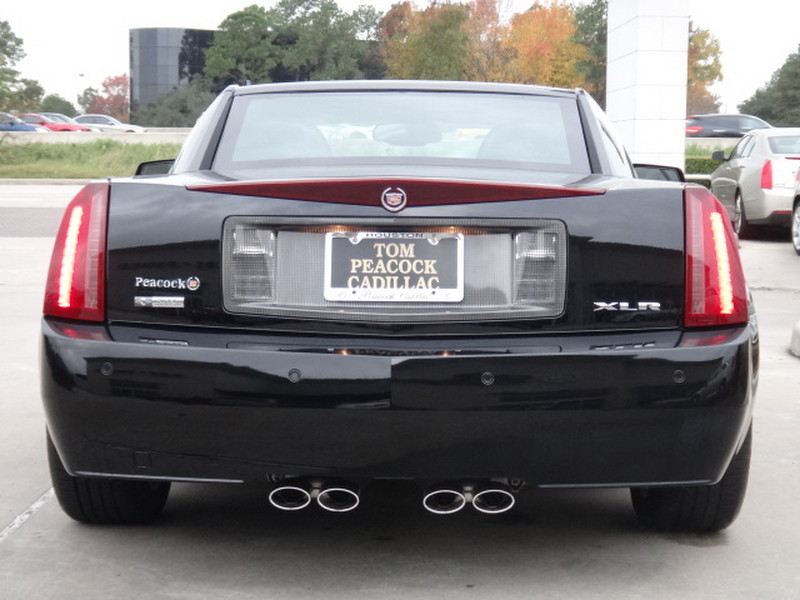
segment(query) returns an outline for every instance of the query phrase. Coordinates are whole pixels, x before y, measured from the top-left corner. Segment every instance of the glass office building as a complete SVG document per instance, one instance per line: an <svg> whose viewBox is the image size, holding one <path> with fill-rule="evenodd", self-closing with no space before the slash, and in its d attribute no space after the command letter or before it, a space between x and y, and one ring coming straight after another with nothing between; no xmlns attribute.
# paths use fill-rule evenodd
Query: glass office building
<svg viewBox="0 0 800 600"><path fill-rule="evenodd" d="M204 65L204 51L213 44L214 30L171 28L141 28L130 30L130 101L132 109L146 107L177 87L188 82L201 73Z"/></svg>

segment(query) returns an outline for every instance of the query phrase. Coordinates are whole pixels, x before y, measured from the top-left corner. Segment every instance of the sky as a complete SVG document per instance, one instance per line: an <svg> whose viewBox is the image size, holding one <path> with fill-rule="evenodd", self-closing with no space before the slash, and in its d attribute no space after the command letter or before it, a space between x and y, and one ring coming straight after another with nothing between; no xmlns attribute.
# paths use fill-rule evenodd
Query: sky
<svg viewBox="0 0 800 600"><path fill-rule="evenodd" d="M57 0L40 0L35 8L9 0L0 11L0 20L7 20L16 36L22 38L26 57L15 66L23 77L38 80L48 94L58 94L75 104L77 95L89 86L99 89L106 76L128 73L129 53L128 29L147 27L177 27L215 29L228 15L254 3L270 6L277 0L215 0L208 2L193 0L138 0L128 3L114 3L107 0L73 0L66 5ZM770 80L771 76L800 45L800 0L760 0L755 3L736 3L729 0L688 0L690 17L695 26L710 30L721 43L724 80L711 89L722 101L721 112L737 112L737 106ZM371 4L383 13L397 0L337 0L343 10L350 11L360 4ZM510 13L523 11L532 4L532 0L506 0ZM428 0L418 0L417 5L426 6Z"/></svg>

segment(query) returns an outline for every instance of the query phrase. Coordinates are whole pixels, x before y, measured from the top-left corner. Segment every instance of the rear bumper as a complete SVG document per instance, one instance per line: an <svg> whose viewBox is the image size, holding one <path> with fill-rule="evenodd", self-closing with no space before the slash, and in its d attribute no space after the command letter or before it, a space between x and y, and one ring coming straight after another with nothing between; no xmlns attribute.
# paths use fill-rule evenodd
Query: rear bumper
<svg viewBox="0 0 800 600"><path fill-rule="evenodd" d="M706 333L659 332L596 336L567 336L467 342L376 340L352 353L338 340L284 340L268 337L80 326L44 320L42 331L42 391L49 429L66 468L73 474L197 480L241 481L262 479L269 474L380 478L451 479L501 477L519 478L539 486L615 486L713 482L719 479L746 432L752 416L756 347L750 326Z"/></svg>
<svg viewBox="0 0 800 600"><path fill-rule="evenodd" d="M777 188L770 190L759 190L751 202L746 201L745 210L748 222L758 225L788 227L790 222L794 192L792 188Z"/></svg>

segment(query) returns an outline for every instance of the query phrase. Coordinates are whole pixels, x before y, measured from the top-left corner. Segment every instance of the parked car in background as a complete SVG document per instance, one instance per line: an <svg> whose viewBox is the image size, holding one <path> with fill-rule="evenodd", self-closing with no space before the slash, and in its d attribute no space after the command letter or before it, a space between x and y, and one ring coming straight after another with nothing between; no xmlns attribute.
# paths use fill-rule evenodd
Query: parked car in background
<svg viewBox="0 0 800 600"><path fill-rule="evenodd" d="M8 113L0 112L0 132L35 132L48 131L48 130L40 126L29 124Z"/></svg>
<svg viewBox="0 0 800 600"><path fill-rule="evenodd" d="M91 131L100 131L99 129L84 125L80 124L71 117L68 116L61 113L43 112L42 111L41 115L47 118L56 123L65 123L87 128Z"/></svg>
<svg viewBox="0 0 800 600"><path fill-rule="evenodd" d="M796 180L795 185L792 209L791 236L792 242L796 253L800 255L800 169L798 169L795 180Z"/></svg>
<svg viewBox="0 0 800 600"><path fill-rule="evenodd" d="M772 127L765 121L755 116L740 114L708 114L687 117L686 132L686 137L740 137L753 130L762 129Z"/></svg>
<svg viewBox="0 0 800 600"><path fill-rule="evenodd" d="M35 113L19 114L19 118L29 124L43 127L51 131L58 132L89 132L89 128L80 124L67 123L54 120L42 114Z"/></svg>
<svg viewBox="0 0 800 600"><path fill-rule="evenodd" d="M629 488L634 512L644 526L662 530L705 532L722 530L735 519L745 495L758 364L758 328L730 223L709 189L683 182L639 180L603 112L586 91L504 84L421 81L330 81L229 87L204 112L167 173L98 180L84 187L67 208L55 242L45 293L40 376L47 421L49 465L56 494L67 515L90 524L148 522L162 512L172 481L258 484L273 507L294 512L312 506L341 513L358 508L362 489L379 479L416 480L420 507L442 516L469 507L489 515L507 512L521 488Z"/></svg>
<svg viewBox="0 0 800 600"><path fill-rule="evenodd" d="M98 114L82 114L74 117L74 120L82 125L90 126L95 129L105 132L130 133L144 133L146 129L138 125L123 123L111 116Z"/></svg>
<svg viewBox="0 0 800 600"><path fill-rule="evenodd" d="M723 151L715 151L711 157L724 162L711 173L711 189L728 211L736 232L742 237L752 235L754 226L775 226L786 227L790 225L796 173L800 164L800 128L768 128L754 131L744 136L727 157Z"/></svg>

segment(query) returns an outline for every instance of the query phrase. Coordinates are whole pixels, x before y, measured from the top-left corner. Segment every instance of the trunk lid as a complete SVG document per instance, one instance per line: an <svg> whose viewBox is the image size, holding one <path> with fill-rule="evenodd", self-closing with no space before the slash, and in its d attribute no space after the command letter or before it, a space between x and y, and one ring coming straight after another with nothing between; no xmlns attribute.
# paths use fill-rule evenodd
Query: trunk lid
<svg viewBox="0 0 800 600"><path fill-rule="evenodd" d="M403 335L588 330L679 327L684 299L683 194L678 186L563 174L547 174L543 184L532 185L512 180L501 184L460 177L366 177L226 182L214 177L173 176L142 181L112 181L109 217L107 307L110 322L255 329L262 330L369 334L391 332ZM390 202L403 204L396 212Z"/></svg>

